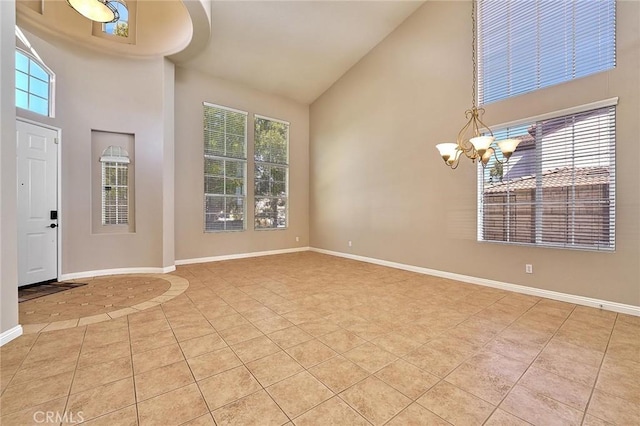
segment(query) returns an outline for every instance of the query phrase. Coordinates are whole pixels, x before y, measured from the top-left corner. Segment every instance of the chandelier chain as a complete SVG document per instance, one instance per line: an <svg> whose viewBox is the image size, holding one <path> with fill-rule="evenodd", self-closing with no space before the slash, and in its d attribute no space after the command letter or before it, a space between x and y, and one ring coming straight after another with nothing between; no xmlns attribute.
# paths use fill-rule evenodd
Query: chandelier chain
<svg viewBox="0 0 640 426"><path fill-rule="evenodd" d="M477 82L477 72L476 49L477 42L476 37L477 37L476 14L476 0L472 0L472 11L471 15L472 21L472 59L473 67L472 90L472 107L475 108L477 107L477 102L476 98L477 94L476 90Z"/></svg>
<svg viewBox="0 0 640 426"><path fill-rule="evenodd" d="M478 35L477 18L476 13L480 0L472 0L472 6L471 14L472 30L472 108L465 111L467 122L458 133L456 143L443 143L436 146L446 165L452 169L458 168L461 157L465 157L474 162L478 161L484 169L492 160L493 164L502 164L508 161L515 150L520 140L516 139L507 139L494 145L495 139L493 131L481 120L485 110L477 105L478 68L477 57L478 45L477 41ZM498 148L502 153L502 157L498 158Z"/></svg>

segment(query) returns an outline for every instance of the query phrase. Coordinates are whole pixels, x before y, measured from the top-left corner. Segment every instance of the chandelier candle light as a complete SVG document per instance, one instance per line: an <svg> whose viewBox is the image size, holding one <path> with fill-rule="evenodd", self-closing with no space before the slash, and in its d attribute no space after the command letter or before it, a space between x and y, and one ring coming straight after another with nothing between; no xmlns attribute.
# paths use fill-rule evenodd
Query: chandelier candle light
<svg viewBox="0 0 640 426"><path fill-rule="evenodd" d="M498 163L507 162L521 141L517 139L509 139L498 141L497 145L504 157L503 161L499 160L493 145L495 138L491 129L482 122L482 117L485 111L483 107L478 109L476 99L477 72L476 49L476 0L472 0L472 53L473 73L472 96L472 108L464 112L468 121L458 134L456 143L441 143L436 146L446 165L453 169L457 168L462 154L473 161L480 160L484 168L493 155Z"/></svg>

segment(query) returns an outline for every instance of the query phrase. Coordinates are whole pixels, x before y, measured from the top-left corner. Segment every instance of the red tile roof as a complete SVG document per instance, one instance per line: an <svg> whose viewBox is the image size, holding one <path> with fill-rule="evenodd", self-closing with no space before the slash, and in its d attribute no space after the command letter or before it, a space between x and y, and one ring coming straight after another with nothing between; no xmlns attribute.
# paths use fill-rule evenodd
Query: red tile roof
<svg viewBox="0 0 640 426"><path fill-rule="evenodd" d="M609 173L608 168L602 167L580 167L578 168L568 167L544 171L542 179L542 186L546 188L588 185L601 185L609 183ZM536 176L524 176L510 181L506 181L487 185L484 188L484 193L497 193L525 189L534 189L536 186Z"/></svg>

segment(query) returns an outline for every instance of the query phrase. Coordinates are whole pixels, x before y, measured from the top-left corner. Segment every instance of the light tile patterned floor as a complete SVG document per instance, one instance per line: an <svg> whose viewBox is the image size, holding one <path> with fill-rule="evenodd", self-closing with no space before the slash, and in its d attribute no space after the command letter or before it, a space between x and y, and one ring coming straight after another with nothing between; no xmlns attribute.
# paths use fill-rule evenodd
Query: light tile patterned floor
<svg viewBox="0 0 640 426"><path fill-rule="evenodd" d="M23 336L1 348L1 425L41 424L47 414L70 423L83 420L92 425L206 425L283 424L310 425L475 425L555 425L640 425L640 318L431 277L309 252L179 267L175 273L191 282L186 292L157 307L101 323Z"/></svg>
<svg viewBox="0 0 640 426"><path fill-rule="evenodd" d="M107 313L122 308L126 308L153 298L165 293L170 287L170 283L165 280L148 276L130 276L124 277L111 276L91 279L77 280L88 284L87 285L36 299L19 303L20 323L25 324L47 323Z"/></svg>

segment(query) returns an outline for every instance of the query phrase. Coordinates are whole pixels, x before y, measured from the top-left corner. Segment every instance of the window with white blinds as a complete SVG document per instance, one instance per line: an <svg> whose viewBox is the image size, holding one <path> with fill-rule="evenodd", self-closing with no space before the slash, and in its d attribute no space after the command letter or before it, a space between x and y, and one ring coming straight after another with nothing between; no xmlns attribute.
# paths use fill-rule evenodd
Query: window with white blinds
<svg viewBox="0 0 640 426"><path fill-rule="evenodd" d="M125 225L129 223L129 168L130 160L129 155L126 150L118 146L109 146L103 153L100 159L102 170L102 225Z"/></svg>
<svg viewBox="0 0 640 426"><path fill-rule="evenodd" d="M479 167L478 236L479 241L492 241L558 247L600 250L615 250L615 105L608 106L516 125L494 131L496 139L515 138L522 140L507 164L501 164L492 159L485 168Z"/></svg>
<svg viewBox="0 0 640 426"><path fill-rule="evenodd" d="M245 229L247 148L247 113L220 106L204 103L204 213L205 219L204 228L206 232L217 231L237 231Z"/></svg>
<svg viewBox="0 0 640 426"><path fill-rule="evenodd" d="M530 1L508 0L504 1L488 0L478 0L478 84L480 104L485 104L610 69L615 67L615 0L580 1L568 0L534 0Z"/></svg>
<svg viewBox="0 0 640 426"><path fill-rule="evenodd" d="M254 125L255 135L254 139L255 143L254 165L255 177L255 205L255 229L283 229L287 227L288 221L288 175L289 169L288 156L289 134L289 123L283 121L255 115Z"/></svg>

